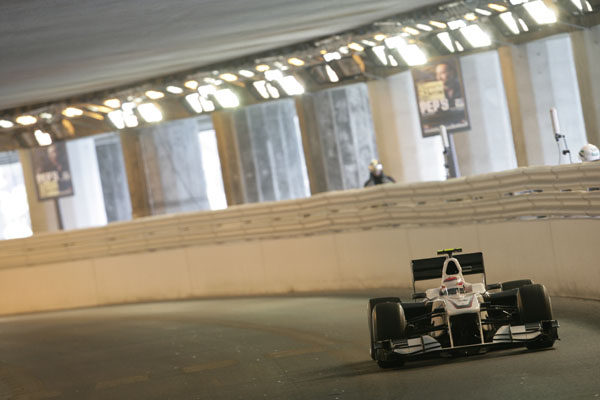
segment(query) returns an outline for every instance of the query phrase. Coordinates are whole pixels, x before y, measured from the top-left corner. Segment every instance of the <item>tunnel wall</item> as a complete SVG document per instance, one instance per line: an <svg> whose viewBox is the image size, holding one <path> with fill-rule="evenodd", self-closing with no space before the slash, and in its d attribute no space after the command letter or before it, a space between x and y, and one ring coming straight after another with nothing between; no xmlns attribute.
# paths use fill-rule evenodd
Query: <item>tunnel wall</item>
<svg viewBox="0 0 600 400"><path fill-rule="evenodd" d="M589 190L600 186L600 163L563 166L524 168L443 182L385 185L368 189L332 192L298 200L237 206L226 210L153 217L111 224L106 227L47 234L0 243L0 314L6 314L130 302L215 296L227 296L400 286L409 288L412 284L409 263L411 259L434 256L436 249L461 246L466 252L483 251L489 283L526 277L545 284L553 295L600 299L600 271L596 249L600 241L600 190Z"/></svg>

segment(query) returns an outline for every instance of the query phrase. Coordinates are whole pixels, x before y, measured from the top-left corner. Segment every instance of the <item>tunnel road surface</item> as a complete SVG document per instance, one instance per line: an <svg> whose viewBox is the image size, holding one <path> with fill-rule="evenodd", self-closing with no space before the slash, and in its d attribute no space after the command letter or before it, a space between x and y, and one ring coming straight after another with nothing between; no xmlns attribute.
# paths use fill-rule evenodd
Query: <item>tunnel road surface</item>
<svg viewBox="0 0 600 400"><path fill-rule="evenodd" d="M382 370L369 358L366 302L370 296L395 295L394 291L379 290L357 293L199 300L124 305L0 318L0 399L207 399L211 400L252 399L496 399L600 399L600 302L560 298L552 298L555 316L560 321L560 339L553 349L533 352L522 349L497 351L475 356L409 362L401 368ZM401 292L401 298L407 298L408 292Z"/></svg>

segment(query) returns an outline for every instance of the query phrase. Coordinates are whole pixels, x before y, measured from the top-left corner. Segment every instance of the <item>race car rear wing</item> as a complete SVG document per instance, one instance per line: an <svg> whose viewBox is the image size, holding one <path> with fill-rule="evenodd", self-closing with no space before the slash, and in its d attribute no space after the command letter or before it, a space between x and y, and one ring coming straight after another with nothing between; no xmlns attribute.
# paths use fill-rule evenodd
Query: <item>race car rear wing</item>
<svg viewBox="0 0 600 400"><path fill-rule="evenodd" d="M412 260L413 286L413 291L415 288L415 282L418 281L433 279L438 279L442 277L442 271L444 262L447 257L435 257L433 258ZM486 282L484 265L482 252L477 253L459 254L452 256L457 259L461 266L463 275L480 274L484 274L484 283Z"/></svg>

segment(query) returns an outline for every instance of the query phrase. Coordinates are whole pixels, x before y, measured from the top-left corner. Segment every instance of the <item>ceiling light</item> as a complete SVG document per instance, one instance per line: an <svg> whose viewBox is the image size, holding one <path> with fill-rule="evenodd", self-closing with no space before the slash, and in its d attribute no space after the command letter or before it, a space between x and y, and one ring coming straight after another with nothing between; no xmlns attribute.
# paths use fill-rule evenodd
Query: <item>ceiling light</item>
<svg viewBox="0 0 600 400"><path fill-rule="evenodd" d="M571 2L579 11L583 11L583 5L581 0L571 0Z"/></svg>
<svg viewBox="0 0 600 400"><path fill-rule="evenodd" d="M163 116L160 110L156 104L152 103L144 103L137 106L137 109L140 115L146 122L151 123L158 122L162 120Z"/></svg>
<svg viewBox="0 0 600 400"><path fill-rule="evenodd" d="M425 24L416 24L416 27L424 31L430 32L434 29L430 26Z"/></svg>
<svg viewBox="0 0 600 400"><path fill-rule="evenodd" d="M406 44L405 40L401 37L399 36L392 36L394 37L390 37L385 40L385 44L388 48L393 49Z"/></svg>
<svg viewBox="0 0 600 400"><path fill-rule="evenodd" d="M35 124L37 122L37 118L33 117L35 116L27 115L23 115L16 118L16 122L24 126Z"/></svg>
<svg viewBox="0 0 600 400"><path fill-rule="evenodd" d="M464 47L462 45L459 41L455 41L455 44L458 51L460 52L464 51Z"/></svg>
<svg viewBox="0 0 600 400"><path fill-rule="evenodd" d="M488 8L499 12L503 12L507 11L507 7L503 5L495 3L489 3L488 6Z"/></svg>
<svg viewBox="0 0 600 400"><path fill-rule="evenodd" d="M192 93L185 96L185 100L192 110L196 112L197 113L202 113L203 109L200 102L200 95L197 93Z"/></svg>
<svg viewBox="0 0 600 400"><path fill-rule="evenodd" d="M332 53L327 53L323 55L324 60L327 62L334 60L338 60L341 59L341 54L338 52L330 52Z"/></svg>
<svg viewBox="0 0 600 400"><path fill-rule="evenodd" d="M467 26L464 20L460 19L462 20L456 20L450 21L448 22L448 26L451 30L455 30L463 28Z"/></svg>
<svg viewBox="0 0 600 400"><path fill-rule="evenodd" d="M226 89L222 89L215 92L215 97L219 103L223 108L234 108L239 106L240 104L239 100L235 93L231 89L227 88Z"/></svg>
<svg viewBox="0 0 600 400"><path fill-rule="evenodd" d="M430 23L429 24L440 29L444 29L448 26L444 23L432 20L428 22Z"/></svg>
<svg viewBox="0 0 600 400"><path fill-rule="evenodd" d="M303 94L305 91L304 87L300 83L294 76L290 75L284 77L278 81L281 86L286 93L290 96L299 95Z"/></svg>
<svg viewBox="0 0 600 400"><path fill-rule="evenodd" d="M115 109L120 108L121 104L120 100L115 98L111 98L113 99L107 99L102 103L108 107Z"/></svg>
<svg viewBox="0 0 600 400"><path fill-rule="evenodd" d="M135 108L135 103L129 102L122 104L123 118L126 127L131 128L137 127L138 125L138 120L133 111Z"/></svg>
<svg viewBox="0 0 600 400"><path fill-rule="evenodd" d="M5 120L0 120L0 127L8 129L8 128L12 128L14 125L11 121Z"/></svg>
<svg viewBox="0 0 600 400"><path fill-rule="evenodd" d="M338 51L342 54L348 54L350 53L350 49L346 46L343 46L338 49Z"/></svg>
<svg viewBox="0 0 600 400"><path fill-rule="evenodd" d="M185 87L192 90L196 90L198 88L199 84L196 80L189 80L184 83L184 85Z"/></svg>
<svg viewBox="0 0 600 400"><path fill-rule="evenodd" d="M269 93L266 87L266 83L268 83L264 80L260 80L262 81L257 81L253 83L253 85L259 94L259 95L265 99L271 98L270 97Z"/></svg>
<svg viewBox="0 0 600 400"><path fill-rule="evenodd" d="M330 82L334 83L339 81L339 78L335 71L331 68L331 66L327 64L325 67L328 78L329 78Z"/></svg>
<svg viewBox="0 0 600 400"><path fill-rule="evenodd" d="M517 5L522 4L527 2L529 0L510 0L511 5Z"/></svg>
<svg viewBox="0 0 600 400"><path fill-rule="evenodd" d="M424 52L415 44L410 44L408 45L399 47L398 50L400 54L404 60L409 66L422 65L427 62L427 58Z"/></svg>
<svg viewBox="0 0 600 400"><path fill-rule="evenodd" d="M375 42L368 40L362 39L364 40L361 40L362 43L370 47L373 47L377 45Z"/></svg>
<svg viewBox="0 0 600 400"><path fill-rule="evenodd" d="M473 24L466 27L460 29L460 31L465 38L470 44L472 46L476 48L481 47L485 47L491 45L491 40L488 34L483 31L480 26L476 24Z"/></svg>
<svg viewBox="0 0 600 400"><path fill-rule="evenodd" d="M474 21L478 18L477 17L475 13L468 13L464 15L464 19L468 21Z"/></svg>
<svg viewBox="0 0 600 400"><path fill-rule="evenodd" d="M278 80L282 78L283 76L282 72L279 70L269 70L271 71L266 71L264 74L265 78L267 81Z"/></svg>
<svg viewBox="0 0 600 400"><path fill-rule="evenodd" d="M215 106L213 102L202 96L199 96L199 100L203 110L206 112L210 112L215 110Z"/></svg>
<svg viewBox="0 0 600 400"><path fill-rule="evenodd" d="M514 34L519 34L519 29L517 23L514 18L511 12L506 12L501 14L500 13L500 18L509 30Z"/></svg>
<svg viewBox="0 0 600 400"><path fill-rule="evenodd" d="M198 91L202 97L208 98L208 96L212 94L213 95L215 94L217 90L215 86L211 85L205 85L198 87Z"/></svg>
<svg viewBox="0 0 600 400"><path fill-rule="evenodd" d="M556 15L553 10L552 10L545 5L543 1L539 0L536 0L531 2L525 3L523 6L533 19L539 24L545 24L556 23L557 19Z"/></svg>
<svg viewBox="0 0 600 400"><path fill-rule="evenodd" d="M364 51L364 47L361 45L355 42L353 42L349 44L348 47L349 48L355 51L360 52Z"/></svg>
<svg viewBox="0 0 600 400"><path fill-rule="evenodd" d="M376 34L374 37L375 40L380 41L384 41L387 36L383 34Z"/></svg>
<svg viewBox="0 0 600 400"><path fill-rule="evenodd" d="M478 8L475 8L475 12L476 12L481 15L488 16L492 15L492 13L490 11Z"/></svg>
<svg viewBox="0 0 600 400"><path fill-rule="evenodd" d="M218 76L225 81L229 82L233 82L237 80L238 79L237 75L230 73L224 73Z"/></svg>
<svg viewBox="0 0 600 400"><path fill-rule="evenodd" d="M521 27L524 32L528 32L529 30L528 26L527 25L523 19L519 18L518 21Z"/></svg>
<svg viewBox="0 0 600 400"><path fill-rule="evenodd" d="M442 32L437 34L438 39L439 39L446 48L452 53L456 52L455 51L450 34L447 32Z"/></svg>
<svg viewBox="0 0 600 400"><path fill-rule="evenodd" d="M183 89L177 86L168 86L166 89L167 92L174 94L179 94L183 93Z"/></svg>
<svg viewBox="0 0 600 400"><path fill-rule="evenodd" d="M243 70L245 69L237 71L239 74L244 77L249 78L253 77L255 75L254 72L247 70Z"/></svg>
<svg viewBox="0 0 600 400"><path fill-rule="evenodd" d="M271 83L267 82L266 84L266 88L268 92L271 97L276 99L280 97L280 94L277 88L274 87Z"/></svg>
<svg viewBox="0 0 600 400"><path fill-rule="evenodd" d="M39 117L43 119L48 120L52 119L52 114L51 114L47 112L43 112L39 114Z"/></svg>
<svg viewBox="0 0 600 400"><path fill-rule="evenodd" d="M164 93L159 91L151 90L149 90L145 92L146 97L153 100L156 100L164 97Z"/></svg>
<svg viewBox="0 0 600 400"><path fill-rule="evenodd" d="M255 69L259 72L264 72L270 69L270 66L265 64L260 64L255 67Z"/></svg>
<svg viewBox="0 0 600 400"><path fill-rule="evenodd" d="M203 78L203 80L204 82L212 85L216 85L217 86L222 84L223 82L222 80L213 78L211 77L207 77Z"/></svg>
<svg viewBox="0 0 600 400"><path fill-rule="evenodd" d="M373 51L376 56L383 65L388 65L388 60L387 58L385 46L380 45L372 48Z"/></svg>
<svg viewBox="0 0 600 400"><path fill-rule="evenodd" d="M396 67L398 66L398 62L397 61L392 55L388 55L388 57L390 64L392 67Z"/></svg>
<svg viewBox="0 0 600 400"><path fill-rule="evenodd" d="M66 107L62 112L63 115L70 118L75 117L81 116L83 113L83 111L81 109L73 107Z"/></svg>
<svg viewBox="0 0 600 400"><path fill-rule="evenodd" d="M588 0L585 1L586 7L588 12L592 12L593 10L592 6Z"/></svg>
<svg viewBox="0 0 600 400"><path fill-rule="evenodd" d="M408 26L403 28L404 31L412 35L419 35L420 33L420 31L414 28Z"/></svg>
<svg viewBox="0 0 600 400"><path fill-rule="evenodd" d="M305 63L304 61L296 57L292 57L287 60L288 63L295 66L299 67L304 65Z"/></svg>
<svg viewBox="0 0 600 400"><path fill-rule="evenodd" d="M46 132L44 132L38 129L39 130L35 130L34 135L36 139L36 140L40 146L47 146L51 144L52 144L52 138L50 134Z"/></svg>
<svg viewBox="0 0 600 400"><path fill-rule="evenodd" d="M120 110L115 110L108 113L108 117L112 124L118 129L123 129L125 128L125 124L123 114L124 113Z"/></svg>

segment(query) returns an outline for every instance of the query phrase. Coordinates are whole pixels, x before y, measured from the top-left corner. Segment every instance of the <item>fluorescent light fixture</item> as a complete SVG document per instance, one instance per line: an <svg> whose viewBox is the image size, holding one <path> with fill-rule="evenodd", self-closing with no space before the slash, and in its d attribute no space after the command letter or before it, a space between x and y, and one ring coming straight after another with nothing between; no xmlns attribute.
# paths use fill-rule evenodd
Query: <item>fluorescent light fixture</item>
<svg viewBox="0 0 600 400"><path fill-rule="evenodd" d="M253 77L255 75L254 72L247 70L243 69L238 71L239 74L244 77L249 78Z"/></svg>
<svg viewBox="0 0 600 400"><path fill-rule="evenodd" d="M455 41L455 44L458 51L460 52L464 51L464 47L462 45L459 41Z"/></svg>
<svg viewBox="0 0 600 400"><path fill-rule="evenodd" d="M115 110L108 113L108 117L112 124L118 129L123 129L125 128L125 124L123 114L124 113L120 110Z"/></svg>
<svg viewBox="0 0 600 400"><path fill-rule="evenodd" d="M514 34L518 34L520 33L518 25L511 12L506 12L501 14L500 13L500 18L509 30Z"/></svg>
<svg viewBox="0 0 600 400"><path fill-rule="evenodd" d="M290 64L299 67L304 65L305 63L303 60L296 57L292 57L287 60L287 62Z"/></svg>
<svg viewBox="0 0 600 400"><path fill-rule="evenodd" d="M375 42L368 40L364 39L360 41L362 42L360 43L362 43L370 47L373 47L377 45Z"/></svg>
<svg viewBox="0 0 600 400"><path fill-rule="evenodd" d="M130 128L137 127L139 122L133 111L136 107L135 103L129 102L122 104L123 118L126 127Z"/></svg>
<svg viewBox="0 0 600 400"><path fill-rule="evenodd" d="M394 36L392 37L386 38L384 42L387 47L391 49L397 48L401 46L406 45L406 42L402 37L398 36Z"/></svg>
<svg viewBox="0 0 600 400"><path fill-rule="evenodd" d="M214 95L220 105L224 108L234 108L239 106L240 104L239 100L235 93L229 88L224 88L226 89L217 90Z"/></svg>
<svg viewBox="0 0 600 400"><path fill-rule="evenodd" d="M388 55L388 59L391 67L396 67L398 66L398 62L397 61L392 55Z"/></svg>
<svg viewBox="0 0 600 400"><path fill-rule="evenodd" d="M522 4L527 2L529 0L510 0L511 5L517 5Z"/></svg>
<svg viewBox="0 0 600 400"><path fill-rule="evenodd" d="M406 63L410 66L422 65L427 62L427 58L424 52L415 44L410 44L405 46L399 47L398 50L400 54Z"/></svg>
<svg viewBox="0 0 600 400"><path fill-rule="evenodd" d="M338 51L342 54L348 54L350 53L350 49L346 46L343 46L338 49Z"/></svg>
<svg viewBox="0 0 600 400"><path fill-rule="evenodd" d="M386 49L385 46L380 45L380 46L373 47L372 50L380 62L384 65L388 65L388 61L386 53Z"/></svg>
<svg viewBox="0 0 600 400"><path fill-rule="evenodd" d="M211 85L205 85L198 87L198 91L202 97L209 98L207 97L212 94L215 95L217 90L215 86Z"/></svg>
<svg viewBox="0 0 600 400"><path fill-rule="evenodd" d="M36 139L36 140L40 146L47 146L51 144L52 144L52 139L50 134L46 132L44 132L38 129L39 130L35 130L34 135Z"/></svg>
<svg viewBox="0 0 600 400"><path fill-rule="evenodd" d="M294 76L290 75L284 77L278 81L281 86L286 93L290 96L299 95L303 94L305 91L304 87L300 83Z"/></svg>
<svg viewBox="0 0 600 400"><path fill-rule="evenodd" d="M281 71L279 70L269 70L264 73L265 78L267 81L278 80L283 78L283 75Z"/></svg>
<svg viewBox="0 0 600 400"><path fill-rule="evenodd" d="M473 21L477 20L477 18L476 14L471 12L464 15L464 19L468 21Z"/></svg>
<svg viewBox="0 0 600 400"><path fill-rule="evenodd" d="M473 24L466 27L460 29L460 31L465 38L472 46L476 48L481 47L485 47L491 45L491 40L488 34L483 31L480 26L476 24Z"/></svg>
<svg viewBox="0 0 600 400"><path fill-rule="evenodd" d="M229 82L233 82L237 80L238 79L237 75L230 73L224 73L218 76L225 81Z"/></svg>
<svg viewBox="0 0 600 400"><path fill-rule="evenodd" d="M335 71L327 64L325 67L327 75L330 81L330 82L334 83L339 81L339 78Z"/></svg>
<svg viewBox="0 0 600 400"><path fill-rule="evenodd" d="M556 23L557 19L556 15L553 10L552 10L545 5L543 1L539 0L534 1L523 4L523 6L536 23L540 24L545 24Z"/></svg>
<svg viewBox="0 0 600 400"><path fill-rule="evenodd" d="M494 3L490 3L486 6L491 9L500 12L504 12L508 10L509 9L505 6L500 4Z"/></svg>
<svg viewBox="0 0 600 400"><path fill-rule="evenodd" d="M429 24L437 28L441 29L445 29L447 26L446 24L438 21L432 20L428 22L430 23Z"/></svg>
<svg viewBox="0 0 600 400"><path fill-rule="evenodd" d="M259 72L264 72L270 69L270 66L265 64L260 64L255 67L255 69Z"/></svg>
<svg viewBox="0 0 600 400"><path fill-rule="evenodd" d="M146 97L152 100L156 100L164 97L165 96L163 92L153 90L149 90L145 92Z"/></svg>
<svg viewBox="0 0 600 400"><path fill-rule="evenodd" d="M416 27L424 31L430 32L434 29L430 26L425 24L416 24Z"/></svg>
<svg viewBox="0 0 600 400"><path fill-rule="evenodd" d="M488 16L492 15L492 12L479 8L475 8L475 12L476 12L481 15Z"/></svg>
<svg viewBox="0 0 600 400"><path fill-rule="evenodd" d="M272 83L267 82L266 84L266 88L268 92L271 97L276 99L280 97L280 94L278 89L271 84Z"/></svg>
<svg viewBox="0 0 600 400"><path fill-rule="evenodd" d="M177 86L168 86L167 88L166 86L166 91L173 94L179 94L183 93L183 89Z"/></svg>
<svg viewBox="0 0 600 400"><path fill-rule="evenodd" d="M364 51L364 47L358 43L354 42L351 43L347 45L348 48L358 52L360 52Z"/></svg>
<svg viewBox="0 0 600 400"><path fill-rule="evenodd" d="M528 32L529 30L528 26L527 25L523 19L519 18L518 21L521 27L524 32Z"/></svg>
<svg viewBox="0 0 600 400"><path fill-rule="evenodd" d="M206 112L210 112L215 110L215 106L213 102L202 96L199 96L199 100L203 110Z"/></svg>
<svg viewBox="0 0 600 400"><path fill-rule="evenodd" d="M459 20L448 21L448 26L451 30L455 30L463 28L467 26L464 20L461 19Z"/></svg>
<svg viewBox="0 0 600 400"><path fill-rule="evenodd" d="M14 125L11 121L5 120L0 120L0 127L8 129L8 128L12 128Z"/></svg>
<svg viewBox="0 0 600 400"><path fill-rule="evenodd" d="M223 82L222 80L213 78L211 77L206 77L202 79L204 82L209 84L211 85L215 85L217 86L222 84Z"/></svg>
<svg viewBox="0 0 600 400"><path fill-rule="evenodd" d="M184 85L185 87L192 90L196 90L198 88L199 84L196 80L189 80L184 83Z"/></svg>
<svg viewBox="0 0 600 400"><path fill-rule="evenodd" d="M588 12L592 12L593 10L593 9L589 1L587 0L585 1L586 7Z"/></svg>
<svg viewBox="0 0 600 400"><path fill-rule="evenodd" d="M192 110L196 112L197 113L202 113L203 109L200 102L200 95L197 93L192 93L185 96L185 100Z"/></svg>
<svg viewBox="0 0 600 400"><path fill-rule="evenodd" d="M103 104L110 108L117 109L121 107L121 103L119 99L113 98L112 99L108 99L103 102Z"/></svg>
<svg viewBox="0 0 600 400"><path fill-rule="evenodd" d="M449 33L447 32L442 32L437 34L438 39L442 42L442 43L451 53L455 53L455 49L453 45L452 40Z"/></svg>
<svg viewBox="0 0 600 400"><path fill-rule="evenodd" d="M66 107L62 112L63 115L70 118L73 117L77 117L83 115L83 111L81 109L73 107Z"/></svg>
<svg viewBox="0 0 600 400"><path fill-rule="evenodd" d="M412 27L408 26L406 27L404 27L403 30L408 33L415 36L420 34L420 31Z"/></svg>
<svg viewBox="0 0 600 400"><path fill-rule="evenodd" d="M377 34L373 36L376 41L381 41L385 40L387 36L383 34Z"/></svg>
<svg viewBox="0 0 600 400"><path fill-rule="evenodd" d="M583 11L583 5L581 0L571 0L571 2L578 10Z"/></svg>
<svg viewBox="0 0 600 400"><path fill-rule="evenodd" d="M31 115L22 115L16 118L16 122L24 126L35 124L37 122L37 118Z"/></svg>
<svg viewBox="0 0 600 400"><path fill-rule="evenodd" d="M43 112L39 114L39 117L43 119L50 120L48 119L52 119L52 114L51 114L47 112Z"/></svg>
<svg viewBox="0 0 600 400"><path fill-rule="evenodd" d="M327 53L323 55L324 60L327 62L329 62L333 60L340 60L341 58L341 54L338 52L330 52L332 53Z"/></svg>
<svg viewBox="0 0 600 400"><path fill-rule="evenodd" d="M259 94L259 95L265 99L271 98L270 97L269 93L266 87L266 83L268 83L264 80L259 80L261 81L254 81L253 85Z"/></svg>
<svg viewBox="0 0 600 400"><path fill-rule="evenodd" d="M140 115L146 122L151 123L158 122L162 120L163 116L160 110L156 104L152 103L144 103L137 106L137 109Z"/></svg>

